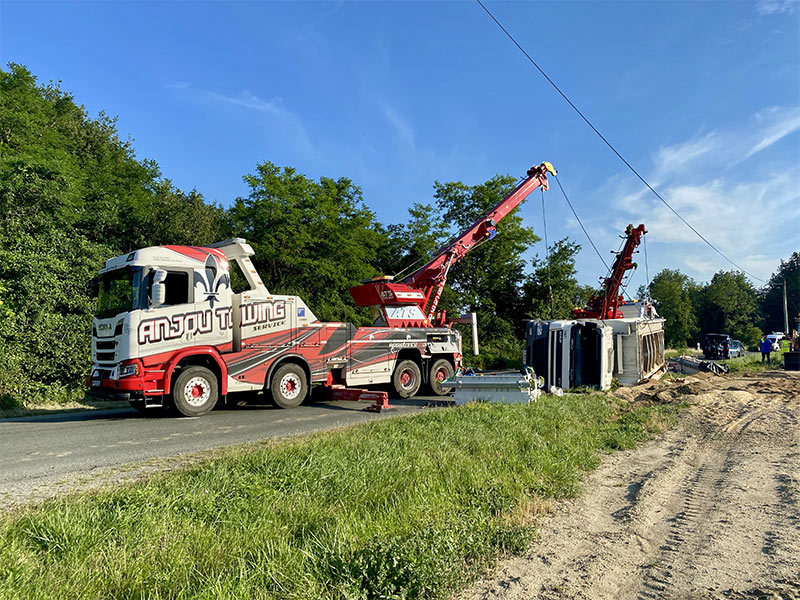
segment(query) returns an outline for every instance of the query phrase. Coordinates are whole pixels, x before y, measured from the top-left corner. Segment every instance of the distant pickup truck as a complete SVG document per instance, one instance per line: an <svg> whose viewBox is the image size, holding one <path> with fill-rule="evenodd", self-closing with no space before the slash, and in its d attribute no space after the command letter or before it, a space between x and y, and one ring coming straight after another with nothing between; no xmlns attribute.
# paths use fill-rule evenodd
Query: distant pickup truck
<svg viewBox="0 0 800 600"><path fill-rule="evenodd" d="M709 333L704 336L702 346L703 355L707 359L728 359L744 355L744 347L740 341L731 339L729 335L723 334Z"/></svg>

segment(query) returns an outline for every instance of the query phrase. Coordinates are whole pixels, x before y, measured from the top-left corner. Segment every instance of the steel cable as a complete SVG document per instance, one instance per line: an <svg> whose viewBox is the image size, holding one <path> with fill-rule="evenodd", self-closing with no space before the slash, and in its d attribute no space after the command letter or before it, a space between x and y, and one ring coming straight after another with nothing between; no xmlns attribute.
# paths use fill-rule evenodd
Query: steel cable
<svg viewBox="0 0 800 600"><path fill-rule="evenodd" d="M756 280L766 284L766 281L750 273L729 258L700 233L664 199L601 133L533 59L526 51L480 0L475 0L479 5L540 73L572 108L598 136L612 151L658 199L694 233L720 256L739 270Z"/></svg>

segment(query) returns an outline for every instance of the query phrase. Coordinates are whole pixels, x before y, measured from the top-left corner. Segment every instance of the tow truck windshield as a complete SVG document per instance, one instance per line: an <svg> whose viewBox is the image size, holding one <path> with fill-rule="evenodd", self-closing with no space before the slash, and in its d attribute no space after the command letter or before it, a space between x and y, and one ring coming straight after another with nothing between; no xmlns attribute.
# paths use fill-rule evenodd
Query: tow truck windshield
<svg viewBox="0 0 800 600"><path fill-rule="evenodd" d="M98 302L96 315L100 318L107 318L121 313L139 309L147 308L147 294L144 271L142 267L128 267L103 274L96 281Z"/></svg>

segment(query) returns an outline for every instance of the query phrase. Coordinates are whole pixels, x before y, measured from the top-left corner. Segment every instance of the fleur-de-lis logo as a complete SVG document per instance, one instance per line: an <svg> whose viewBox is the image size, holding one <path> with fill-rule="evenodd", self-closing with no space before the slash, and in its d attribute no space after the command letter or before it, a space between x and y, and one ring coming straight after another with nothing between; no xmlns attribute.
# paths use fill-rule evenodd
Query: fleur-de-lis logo
<svg viewBox="0 0 800 600"><path fill-rule="evenodd" d="M203 301L208 301L212 309L215 303L219 301L220 289L230 287L230 279L228 273L220 269L214 256L209 254L206 260L204 271L195 270L194 275L194 284L196 289L198 284L201 286L206 297Z"/></svg>

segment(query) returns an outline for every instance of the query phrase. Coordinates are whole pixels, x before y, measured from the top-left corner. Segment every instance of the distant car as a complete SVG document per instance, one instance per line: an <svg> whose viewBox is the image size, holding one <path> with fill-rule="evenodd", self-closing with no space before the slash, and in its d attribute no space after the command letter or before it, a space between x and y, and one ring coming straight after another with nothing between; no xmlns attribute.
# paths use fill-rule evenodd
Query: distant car
<svg viewBox="0 0 800 600"><path fill-rule="evenodd" d="M741 341L737 340L731 340L729 343L728 354L728 358L740 357L744 355L745 349Z"/></svg>
<svg viewBox="0 0 800 600"><path fill-rule="evenodd" d="M767 335L766 338L768 340L773 344L777 343L779 344L781 340L787 337L784 333L780 332L774 332Z"/></svg>

